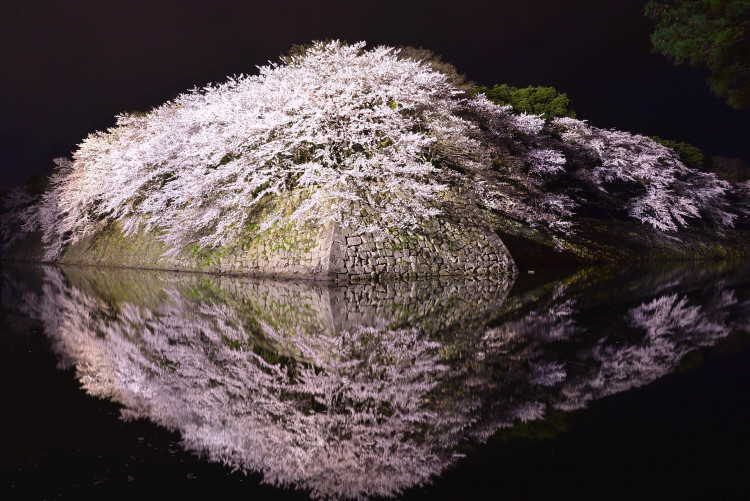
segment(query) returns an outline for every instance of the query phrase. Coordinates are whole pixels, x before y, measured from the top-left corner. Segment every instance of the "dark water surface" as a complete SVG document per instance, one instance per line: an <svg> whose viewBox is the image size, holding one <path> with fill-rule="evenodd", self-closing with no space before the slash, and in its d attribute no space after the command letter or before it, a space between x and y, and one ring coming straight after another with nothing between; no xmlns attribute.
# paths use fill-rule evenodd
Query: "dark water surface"
<svg viewBox="0 0 750 501"><path fill-rule="evenodd" d="M587 268L489 280L441 280L342 287L205 275L73 267L15 266L4 264L1 273L0 384L0 499L325 499L395 497L409 499L750 499L750 267L746 264L711 263L628 269Z"/></svg>

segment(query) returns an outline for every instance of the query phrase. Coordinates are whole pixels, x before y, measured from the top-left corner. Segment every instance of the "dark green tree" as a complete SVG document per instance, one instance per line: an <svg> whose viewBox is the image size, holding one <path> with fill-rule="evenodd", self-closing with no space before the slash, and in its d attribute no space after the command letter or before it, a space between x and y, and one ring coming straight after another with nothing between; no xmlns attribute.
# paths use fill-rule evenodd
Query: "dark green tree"
<svg viewBox="0 0 750 501"><path fill-rule="evenodd" d="M708 84L712 92L725 99L730 106L737 109L750 107L750 12L750 0L670 0L649 2L645 8L646 15L658 22L651 39L654 50L667 56L676 64L687 64L708 69L709 73Z"/></svg>
<svg viewBox="0 0 750 501"><path fill-rule="evenodd" d="M545 118L564 117L575 117L575 112L572 107L571 101L566 94L562 93L551 87L533 86L522 88L513 87L506 84L496 85L492 88L481 86L475 88L475 93L484 93L490 101L496 104L511 105L516 112L541 115Z"/></svg>
<svg viewBox="0 0 750 501"><path fill-rule="evenodd" d="M673 140L663 139L657 136L651 138L656 142L673 150L678 155L680 159L686 166L697 169L702 169L704 165L704 154L700 149L688 143Z"/></svg>

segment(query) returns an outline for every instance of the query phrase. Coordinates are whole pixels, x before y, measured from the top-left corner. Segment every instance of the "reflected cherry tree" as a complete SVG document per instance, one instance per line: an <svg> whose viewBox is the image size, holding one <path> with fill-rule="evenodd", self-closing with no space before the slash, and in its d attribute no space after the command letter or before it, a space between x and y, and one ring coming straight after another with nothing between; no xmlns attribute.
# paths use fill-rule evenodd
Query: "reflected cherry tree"
<svg viewBox="0 0 750 501"><path fill-rule="evenodd" d="M4 308L11 307L44 326L63 367L73 367L86 393L121 403L123 418L146 418L181 434L185 448L237 470L260 472L267 483L307 490L314 498L359 498L392 496L412 486L423 485L461 457L466 444L483 442L498 430L545 418L553 410L572 411L592 400L646 384L674 370L688 351L711 345L735 331L748 330L748 292L739 285L685 272L650 276L648 292L612 299L619 290L593 298L588 276L546 283L509 295L514 279L480 280L440 280L406 283L335 286L201 275L100 269L40 267L35 270L44 274L41 287L31 287L14 268L5 269L2 296ZM617 321L599 322L598 317L613 317ZM701 286L708 280L714 284L709 290Z"/></svg>

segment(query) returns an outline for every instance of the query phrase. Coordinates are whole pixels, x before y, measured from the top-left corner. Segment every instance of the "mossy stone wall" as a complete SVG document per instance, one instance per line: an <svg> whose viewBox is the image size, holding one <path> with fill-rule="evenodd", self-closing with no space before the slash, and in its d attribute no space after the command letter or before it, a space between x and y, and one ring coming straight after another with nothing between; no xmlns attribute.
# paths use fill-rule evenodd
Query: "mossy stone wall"
<svg viewBox="0 0 750 501"><path fill-rule="evenodd" d="M462 199L459 192L446 191L440 204L441 214L412 229L392 229L379 234L362 232L361 228L374 224L382 229L392 226L373 208L357 204L351 209L358 212L345 228L335 223L319 224L291 222L288 217L310 193L304 190L295 190L280 196L271 197L257 208L246 228L235 242L224 247L214 249L187 247L175 255L169 255L167 246L160 241L158 232L154 230L125 235L119 222L103 223L100 230L67 247L57 262L68 264L207 272L296 279L351 281L391 280L447 276L481 276L515 273L516 267L504 244L488 223L481 210ZM7 259L41 261L41 243L39 239L27 238L21 247L3 255ZM262 223L282 215L271 228L261 232ZM33 253L25 247L34 247Z"/></svg>

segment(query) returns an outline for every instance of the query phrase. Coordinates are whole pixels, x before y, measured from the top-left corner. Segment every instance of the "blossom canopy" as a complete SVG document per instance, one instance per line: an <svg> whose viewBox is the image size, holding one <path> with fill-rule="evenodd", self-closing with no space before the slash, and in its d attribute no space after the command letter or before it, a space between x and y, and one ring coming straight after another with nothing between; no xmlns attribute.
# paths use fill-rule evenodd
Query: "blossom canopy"
<svg viewBox="0 0 750 501"><path fill-rule="evenodd" d="M717 228L732 226L735 215L726 209L730 184L684 166L673 151L643 136L598 129L573 118L546 120L538 115L514 114L511 107L492 104L481 94L471 98L452 85L447 77L428 63L399 56L399 49L381 46L367 51L363 42L350 45L335 42L317 42L278 63L261 67L257 75L232 77L223 83L195 89L144 114L121 114L115 127L91 135L80 144L71 160L61 159L45 193L36 197L21 189L6 196L3 235L7 245L29 232L41 232L48 260L56 259L69 245L117 220L127 232L156 230L173 254L190 246L215 247L230 245L251 227L254 207L268 198L295 191L301 200L291 212L278 210L253 227L253 231L273 231L278 223L339 224L385 235L393 228L416 228L423 220L440 216L445 208L440 194L458 187L467 201L538 228L556 238L571 231L575 207L583 202L626 204L629 216L663 231L672 231L698 217L712 221ZM377 217L360 218L362 211Z"/></svg>

